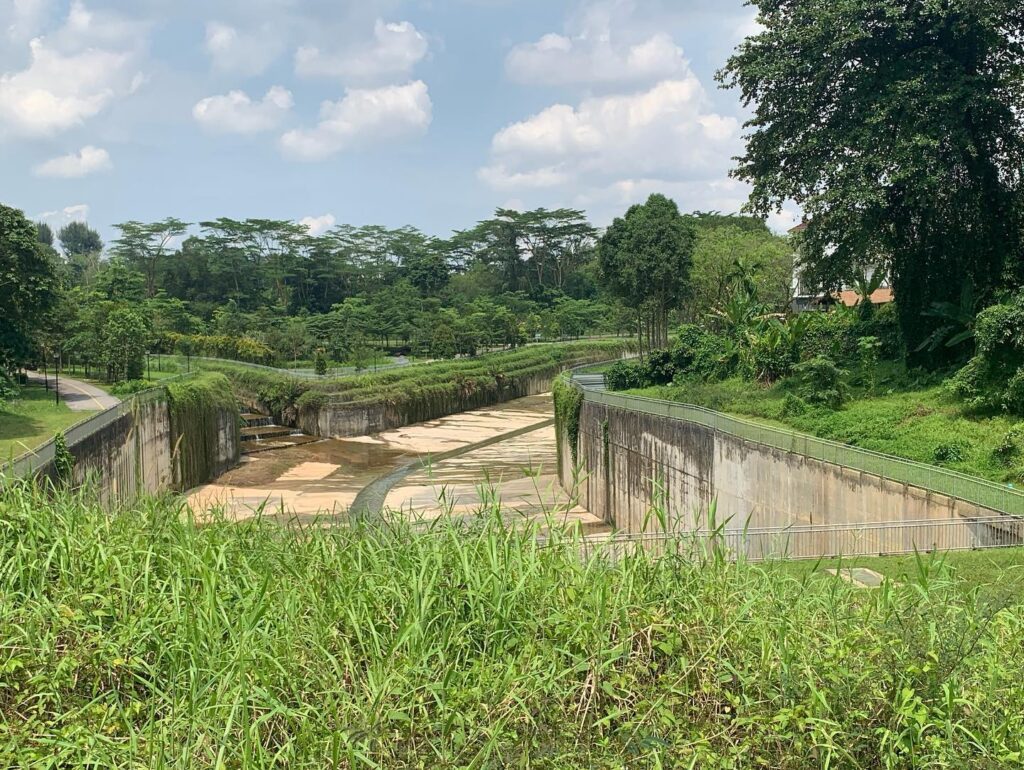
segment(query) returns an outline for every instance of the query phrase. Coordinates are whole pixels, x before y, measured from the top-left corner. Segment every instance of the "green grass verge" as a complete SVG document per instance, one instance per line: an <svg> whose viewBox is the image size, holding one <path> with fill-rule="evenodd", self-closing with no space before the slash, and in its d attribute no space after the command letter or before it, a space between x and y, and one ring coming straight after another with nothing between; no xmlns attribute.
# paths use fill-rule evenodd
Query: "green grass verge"
<svg viewBox="0 0 1024 770"><path fill-rule="evenodd" d="M802 579L779 565L733 565L718 559L653 561L640 554L614 563L581 560L572 544L539 548L531 532L504 529L492 511L463 528L444 520L419 533L404 525L312 528L298 536L264 522L192 524L173 500L144 500L112 516L84 493L53 495L15 484L0 493L0 695L3 712L0 757L4 766L92 767L387 768L458 767L604 768L1002 767L1019 764L1024 753L1024 607L994 607L936 569L884 590L864 591L830 579Z"/></svg>
<svg viewBox="0 0 1024 770"><path fill-rule="evenodd" d="M96 412L83 411L73 412L65 403L55 404L53 392L45 390L42 386L29 385L21 387L20 397L7 403L0 411L0 465L52 439L55 433L87 418Z"/></svg>
<svg viewBox="0 0 1024 770"><path fill-rule="evenodd" d="M895 367L888 367L889 376L881 377L876 396L857 388L851 401L837 412L826 408L811 408L802 414L785 414L787 386L782 384L767 388L737 379L714 383L688 382L630 392L640 395L700 405L716 410L807 433L823 438L924 463L938 465L998 482L1018 484L1024 479L1024 453L1012 450L1007 456L995 452L1012 428L1021 425L1021 420L1004 415L978 415L970 412L940 384L927 381L915 384ZM952 445L957 446L953 456L943 455L941 449Z"/></svg>

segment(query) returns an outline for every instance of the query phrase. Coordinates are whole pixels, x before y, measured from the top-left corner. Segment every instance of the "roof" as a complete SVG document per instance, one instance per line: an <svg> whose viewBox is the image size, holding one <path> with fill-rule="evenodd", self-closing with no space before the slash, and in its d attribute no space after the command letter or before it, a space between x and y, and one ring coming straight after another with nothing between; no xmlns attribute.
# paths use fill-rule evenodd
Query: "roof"
<svg viewBox="0 0 1024 770"><path fill-rule="evenodd" d="M791 234L802 232L807 229L808 223L805 221L792 228L788 232Z"/></svg>
<svg viewBox="0 0 1024 770"><path fill-rule="evenodd" d="M879 305L891 303L894 299L893 290L889 287L881 287L871 294L870 300L872 304ZM860 296L856 291L850 290L845 290L838 293L836 297L842 304L848 307L854 307L860 300Z"/></svg>

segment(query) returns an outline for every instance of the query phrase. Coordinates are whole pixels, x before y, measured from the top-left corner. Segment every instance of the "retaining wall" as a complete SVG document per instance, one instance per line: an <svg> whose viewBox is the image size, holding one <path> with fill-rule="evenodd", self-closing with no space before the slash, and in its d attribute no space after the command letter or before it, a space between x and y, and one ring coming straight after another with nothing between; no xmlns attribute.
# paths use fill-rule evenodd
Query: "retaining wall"
<svg viewBox="0 0 1024 770"><path fill-rule="evenodd" d="M299 409L296 425L303 433L323 437L340 438L372 434L471 410L484 408L519 398L545 393L551 390L553 379L567 368L578 365L579 360L543 372L521 377L508 378L491 386L457 392L439 388L437 392L427 392L397 404L375 402L339 403L304 407Z"/></svg>
<svg viewBox="0 0 1024 770"><path fill-rule="evenodd" d="M96 484L100 498L106 503L127 502L143 494L174 490L184 491L192 480L183 477L181 450L187 442L183 434L188 428L174 425L166 391L162 388L137 395L66 432L67 448L74 461L70 482L75 485L91 480ZM205 438L210 450L203 460L203 468L193 469L204 482L238 464L240 454L238 410L222 407L214 409L214 417L205 424L213 433ZM58 475L53 442L49 442L34 453L18 459L7 472L14 477L35 474L56 480Z"/></svg>
<svg viewBox="0 0 1024 770"><path fill-rule="evenodd" d="M581 505L625 533L708 530L708 513L715 504L715 526L724 524L725 531L768 528L873 524L1001 516L1002 512L928 490L741 438L694 422L607 405L584 399L580 410L578 446L575 457L564 425L560 431L560 475L566 488L574 488ZM979 536L979 547L1005 539L1005 533L988 527ZM874 552L871 542L864 542L862 552ZM806 538L805 546L813 551L816 545ZM945 544L937 542L928 544L942 549Z"/></svg>

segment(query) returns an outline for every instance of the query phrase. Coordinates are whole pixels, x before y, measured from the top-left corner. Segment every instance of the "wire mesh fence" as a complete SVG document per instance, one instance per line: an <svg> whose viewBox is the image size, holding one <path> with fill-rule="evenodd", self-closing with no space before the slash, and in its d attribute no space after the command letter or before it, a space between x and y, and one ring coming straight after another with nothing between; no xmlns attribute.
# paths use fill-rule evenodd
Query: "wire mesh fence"
<svg viewBox="0 0 1024 770"><path fill-rule="evenodd" d="M796 525L787 527L732 530L700 530L670 533L626 534L586 537L574 542L584 557L600 557L614 560L644 551L649 556L673 555L704 558L719 554L730 560L763 561L777 559L810 559L861 556L885 556L917 553L978 550L1024 545L1024 520L1004 516L816 526Z"/></svg>

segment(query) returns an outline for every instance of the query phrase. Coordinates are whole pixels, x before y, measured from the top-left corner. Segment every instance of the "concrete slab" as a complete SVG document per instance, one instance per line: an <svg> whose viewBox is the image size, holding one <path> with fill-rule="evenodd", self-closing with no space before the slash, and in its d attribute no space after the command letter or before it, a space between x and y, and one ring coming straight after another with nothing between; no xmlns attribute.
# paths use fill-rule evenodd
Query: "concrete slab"
<svg viewBox="0 0 1024 770"><path fill-rule="evenodd" d="M884 576L872 570L865 568L857 567L855 568L827 569L823 571L837 577L857 587L864 588L878 588L886 581Z"/></svg>

